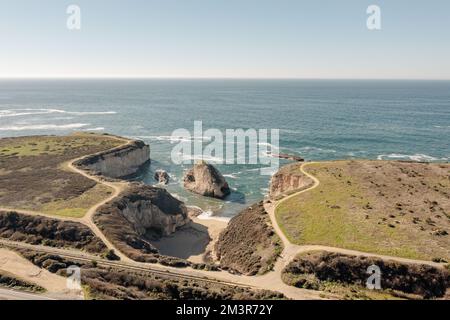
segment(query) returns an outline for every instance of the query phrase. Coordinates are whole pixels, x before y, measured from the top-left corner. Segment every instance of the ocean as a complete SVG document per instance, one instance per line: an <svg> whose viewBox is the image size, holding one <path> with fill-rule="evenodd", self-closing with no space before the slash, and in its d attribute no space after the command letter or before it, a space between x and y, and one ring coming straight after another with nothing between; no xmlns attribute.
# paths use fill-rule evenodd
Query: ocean
<svg viewBox="0 0 450 320"><path fill-rule="evenodd" d="M0 137L42 134L64 134L76 131L104 132L142 139L151 145L152 164L137 179L154 185L153 172L159 168L169 172L171 179L168 189L187 204L200 206L206 213L225 218L231 217L244 207L262 199L267 192L270 176L259 174L259 165L240 164L216 165L228 181L233 192L226 200L207 199L185 191L181 185L183 172L191 166L174 164L171 159L171 150L179 142L171 137L173 130L183 128L193 132L195 121L202 121L204 129L215 128L224 132L228 129L279 129L280 152L302 156L307 160L324 160L361 158L374 159L397 159L423 161L450 161L450 81L300 80L130 80L0 80Z"/></svg>

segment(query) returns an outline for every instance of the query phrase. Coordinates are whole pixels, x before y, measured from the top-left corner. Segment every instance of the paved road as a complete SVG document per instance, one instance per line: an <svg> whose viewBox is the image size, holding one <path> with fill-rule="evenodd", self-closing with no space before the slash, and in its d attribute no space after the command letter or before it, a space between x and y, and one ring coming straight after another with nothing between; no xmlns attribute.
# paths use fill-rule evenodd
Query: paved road
<svg viewBox="0 0 450 320"><path fill-rule="evenodd" d="M32 293L10 289L4 288L0 288L0 300L56 300L56 298L52 298L44 295L42 294Z"/></svg>

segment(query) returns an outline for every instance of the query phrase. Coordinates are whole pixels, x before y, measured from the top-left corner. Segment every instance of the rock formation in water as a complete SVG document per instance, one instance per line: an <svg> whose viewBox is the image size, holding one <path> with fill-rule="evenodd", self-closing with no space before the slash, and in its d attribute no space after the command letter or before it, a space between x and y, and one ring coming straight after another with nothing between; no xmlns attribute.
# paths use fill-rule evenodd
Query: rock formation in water
<svg viewBox="0 0 450 320"><path fill-rule="evenodd" d="M86 157L75 162L74 164L82 169L90 171L94 174L97 174L112 178L121 178L134 175L146 164L150 161L150 147L142 141L136 140L125 145L92 155Z"/></svg>
<svg viewBox="0 0 450 320"><path fill-rule="evenodd" d="M271 199L275 199L282 194L286 194L292 191L302 189L310 186L313 182L310 178L303 174L300 170L301 163L293 163L288 165L284 166L276 173L272 177L270 183L270 187L269 196Z"/></svg>
<svg viewBox="0 0 450 320"><path fill-rule="evenodd" d="M212 165L204 162L200 162L196 164L195 163L194 167L187 171L184 177L184 186L186 189L204 196L213 197L222 199L230 194L230 189L223 175Z"/></svg>
<svg viewBox="0 0 450 320"><path fill-rule="evenodd" d="M291 161L304 162L304 158L301 157L296 155L289 154L283 153L279 153L281 154L272 154L273 157L278 157L276 158L291 160Z"/></svg>
<svg viewBox="0 0 450 320"><path fill-rule="evenodd" d="M170 177L168 173L166 171L162 170L156 170L154 175L154 179L159 182L157 183L163 184L165 185L169 183Z"/></svg>

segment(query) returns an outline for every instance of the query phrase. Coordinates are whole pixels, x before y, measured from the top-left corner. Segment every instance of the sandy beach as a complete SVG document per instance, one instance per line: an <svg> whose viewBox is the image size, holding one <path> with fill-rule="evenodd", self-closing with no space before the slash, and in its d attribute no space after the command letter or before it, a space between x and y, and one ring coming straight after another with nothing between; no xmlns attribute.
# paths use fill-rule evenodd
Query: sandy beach
<svg viewBox="0 0 450 320"><path fill-rule="evenodd" d="M182 258L197 263L201 263L205 262L205 258L212 251L214 244L222 230L226 228L228 222L224 220L212 218L191 217L191 223L180 229L172 235L161 239L157 241L153 241L152 244L159 250L161 254Z"/></svg>

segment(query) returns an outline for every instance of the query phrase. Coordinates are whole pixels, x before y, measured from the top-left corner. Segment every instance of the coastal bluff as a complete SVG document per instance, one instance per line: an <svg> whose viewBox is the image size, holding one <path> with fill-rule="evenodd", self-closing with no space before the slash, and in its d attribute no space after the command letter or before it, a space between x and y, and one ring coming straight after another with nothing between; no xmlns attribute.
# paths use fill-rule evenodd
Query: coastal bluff
<svg viewBox="0 0 450 320"><path fill-rule="evenodd" d="M84 170L90 171L91 173L111 178L123 178L131 176L135 174L146 164L150 162L150 146L139 140L130 140L130 142L124 145L88 156L74 162L74 165Z"/></svg>
<svg viewBox="0 0 450 320"><path fill-rule="evenodd" d="M184 203L174 197L165 189L146 185L139 183L134 183L114 201L108 206L112 210L117 210L128 220L139 235L144 235L150 230L154 231L160 236L166 236L170 235L176 231L176 229L190 222L187 209Z"/></svg>
<svg viewBox="0 0 450 320"><path fill-rule="evenodd" d="M302 163L297 162L281 167L272 177L270 182L269 195L270 199L276 199L291 192L309 187L313 184L313 180L303 174L300 170Z"/></svg>
<svg viewBox="0 0 450 320"><path fill-rule="evenodd" d="M188 215L187 209L183 202L179 201L163 188L155 187L138 183L131 183L128 188L121 193L116 199L105 204L97 210L93 218L96 225L100 228L107 238L111 240L119 250L135 261L156 263L159 259L154 256L159 251L151 244L152 240L156 240L174 233L179 228L187 224L191 221Z"/></svg>

